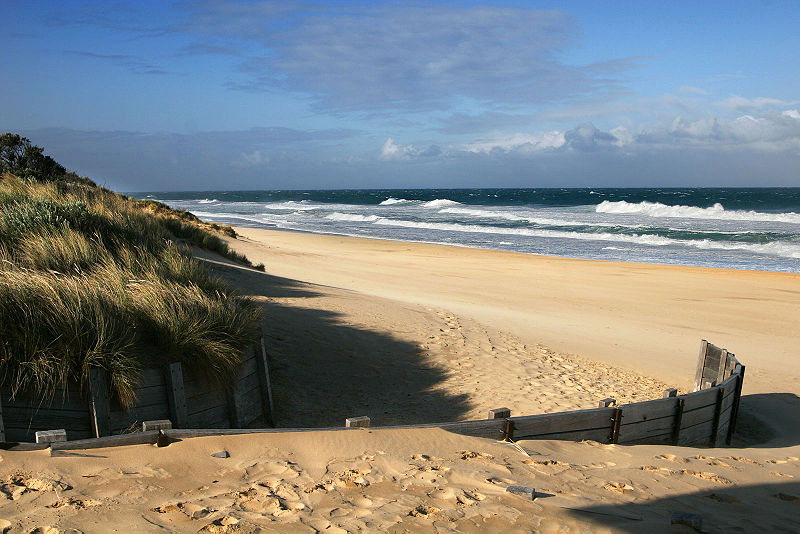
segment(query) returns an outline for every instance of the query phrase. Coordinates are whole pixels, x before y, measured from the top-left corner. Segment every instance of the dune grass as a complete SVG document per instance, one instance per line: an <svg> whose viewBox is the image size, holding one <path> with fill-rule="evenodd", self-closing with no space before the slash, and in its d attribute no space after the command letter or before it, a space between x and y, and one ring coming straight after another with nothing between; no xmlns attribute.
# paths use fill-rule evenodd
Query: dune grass
<svg viewBox="0 0 800 534"><path fill-rule="evenodd" d="M0 179L0 381L15 393L34 392L45 397L53 394L64 381L76 380L86 387L91 366L108 369L114 394L125 405L132 404L140 368L177 361L223 384L228 383L244 347L256 339L259 311L248 299L238 296L190 255L190 245L210 249L237 260L243 258L228 249L226 242L197 225L190 217L177 213L155 212L127 197L83 183L28 182L7 174Z"/></svg>

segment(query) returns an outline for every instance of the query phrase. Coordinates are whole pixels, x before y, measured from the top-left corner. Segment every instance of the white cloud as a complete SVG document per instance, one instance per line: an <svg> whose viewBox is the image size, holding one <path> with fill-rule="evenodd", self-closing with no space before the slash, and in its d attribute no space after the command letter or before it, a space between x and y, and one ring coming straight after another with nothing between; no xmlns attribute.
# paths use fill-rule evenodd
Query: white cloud
<svg viewBox="0 0 800 534"><path fill-rule="evenodd" d="M417 153L417 149L411 145L399 145L395 143L394 139L389 137L380 149L380 158L386 160L394 160L407 158Z"/></svg>
<svg viewBox="0 0 800 534"><path fill-rule="evenodd" d="M552 131L538 134L517 133L509 135L479 140L462 146L461 149L469 152L478 153L488 153L493 151L508 152L514 151L527 152L535 152L550 149L560 148L565 145L564 132Z"/></svg>
<svg viewBox="0 0 800 534"><path fill-rule="evenodd" d="M792 105L796 103L795 101L784 101L779 99L764 97L758 97L750 99L736 95L731 95L730 97L718 103L719 106L740 111L750 111L757 110L769 107L784 106Z"/></svg>

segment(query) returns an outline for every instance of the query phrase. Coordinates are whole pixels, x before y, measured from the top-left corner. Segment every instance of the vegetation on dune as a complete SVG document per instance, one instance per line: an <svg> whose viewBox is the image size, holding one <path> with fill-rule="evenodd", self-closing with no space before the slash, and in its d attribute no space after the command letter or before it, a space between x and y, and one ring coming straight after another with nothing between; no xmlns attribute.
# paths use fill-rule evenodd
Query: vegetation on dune
<svg viewBox="0 0 800 534"><path fill-rule="evenodd" d="M224 240L208 231L193 215L150 202L131 199L95 185L50 163L41 164L41 149L29 149L24 138L0 136L0 166L5 172L0 179L0 382L16 392L28 391L51 396L65 381L76 380L86 386L91 366L109 370L113 391L124 405L132 402L140 368L178 361L222 383L227 383L244 347L256 339L259 311L248 299L238 296L191 255L191 246L201 247L249 264L246 258L230 250ZM8 150L8 143L22 144L22 150ZM44 172L54 169L51 180Z"/></svg>

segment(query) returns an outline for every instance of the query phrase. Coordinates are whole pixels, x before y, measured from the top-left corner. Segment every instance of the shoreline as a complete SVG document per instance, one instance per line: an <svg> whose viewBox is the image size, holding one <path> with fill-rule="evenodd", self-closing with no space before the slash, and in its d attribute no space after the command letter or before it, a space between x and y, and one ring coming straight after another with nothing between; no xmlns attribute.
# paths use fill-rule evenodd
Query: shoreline
<svg viewBox="0 0 800 534"><path fill-rule="evenodd" d="M229 224L233 229L262 230L270 232L281 232L329 237L336 237L392 243L403 243L455 248L535 257L555 260L562 259L569 261L581 261L607 263L622 265L634 265L686 269L693 269L719 271L729 271L737 273L746 273L792 275L800 278L800 272L760 270L756 269L739 269L727 267L718 267L681 264L670 264L653 262L627 261L564 256L479 247L466 244L437 242L433 241L415 241L339 233L315 232L307 230L284 228L276 226L252 226L233 224Z"/></svg>
<svg viewBox="0 0 800 534"><path fill-rule="evenodd" d="M752 369L744 386L747 393L783 392L800 393L800 382L792 347L800 346L800 305L794 295L800 295L800 274L769 271L756 271L577 259L463 247L234 226L241 238L228 244L257 262L264 262L269 274L412 304L443 309L517 335L524 342L639 372L685 389L693 375L699 341L704 338L739 355Z"/></svg>

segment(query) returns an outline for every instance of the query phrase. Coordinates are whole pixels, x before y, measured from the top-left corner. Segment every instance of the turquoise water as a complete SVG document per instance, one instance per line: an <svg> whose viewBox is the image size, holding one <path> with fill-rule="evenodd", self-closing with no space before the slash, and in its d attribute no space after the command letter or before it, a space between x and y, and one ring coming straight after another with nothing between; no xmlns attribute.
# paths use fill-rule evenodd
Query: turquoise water
<svg viewBox="0 0 800 534"><path fill-rule="evenodd" d="M168 192L136 193L138 198L152 198L192 212L206 220L235 225L283 229L374 238L435 243L580 258L762 270L800 272L800 188L759 188L755 189L691 188L683 189L456 189Z"/></svg>

